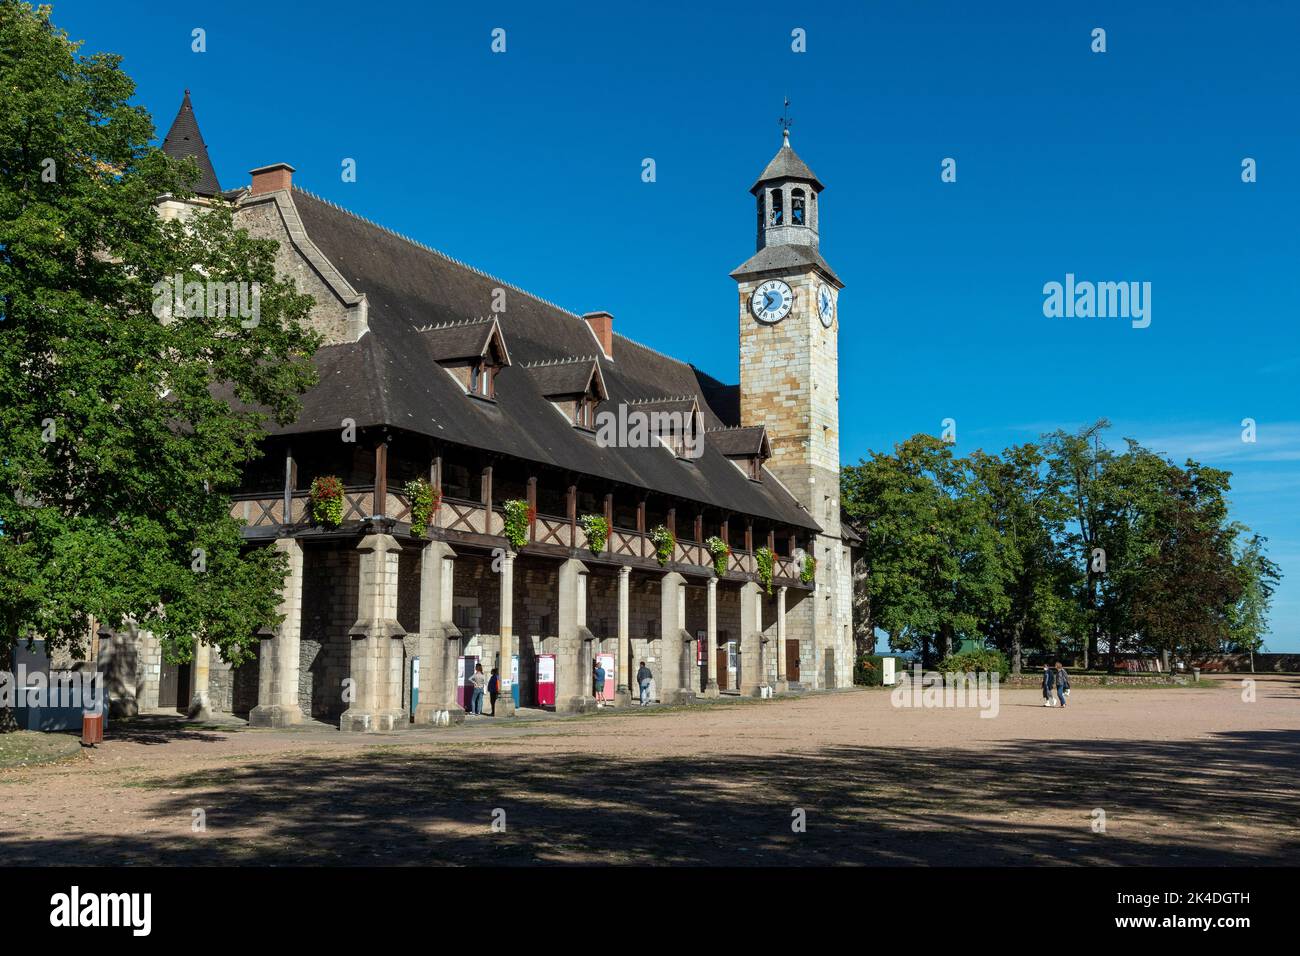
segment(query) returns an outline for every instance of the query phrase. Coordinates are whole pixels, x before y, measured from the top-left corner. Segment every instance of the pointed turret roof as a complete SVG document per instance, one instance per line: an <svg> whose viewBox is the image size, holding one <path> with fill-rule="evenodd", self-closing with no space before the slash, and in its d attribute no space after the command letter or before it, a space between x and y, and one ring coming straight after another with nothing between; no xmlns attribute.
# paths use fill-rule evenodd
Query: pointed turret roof
<svg viewBox="0 0 1300 956"><path fill-rule="evenodd" d="M755 194L763 183L775 180L794 179L810 182L819 193L824 187L815 174L790 146L789 139L789 129L783 133L783 144L751 188L750 192Z"/></svg>
<svg viewBox="0 0 1300 956"><path fill-rule="evenodd" d="M200 132L190 99L190 92L187 88L177 115L162 145L163 152L174 159L193 158L200 172L198 181L193 184L194 191L197 195L211 197L221 193L219 183Z"/></svg>

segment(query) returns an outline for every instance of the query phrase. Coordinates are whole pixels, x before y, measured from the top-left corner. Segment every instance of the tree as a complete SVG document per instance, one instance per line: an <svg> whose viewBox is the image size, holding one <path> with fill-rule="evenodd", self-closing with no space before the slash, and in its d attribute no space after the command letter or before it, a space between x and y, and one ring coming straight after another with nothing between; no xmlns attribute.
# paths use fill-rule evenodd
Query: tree
<svg viewBox="0 0 1300 956"><path fill-rule="evenodd" d="M1234 566L1240 585L1240 596L1230 609L1228 628L1229 636L1227 650L1238 653L1245 652L1250 655L1251 669L1254 672L1254 655L1262 648L1267 627L1267 618L1274 591L1281 578L1280 568L1265 553L1266 538L1252 533L1243 525L1234 524Z"/></svg>
<svg viewBox="0 0 1300 956"><path fill-rule="evenodd" d="M873 628L889 633L891 646L899 650L917 649L927 661L934 649L943 657L951 653L955 639L977 635L981 609L1002 606L1001 573L986 499L969 475L965 462L955 459L949 447L933 436L917 435L896 447L893 454L871 452L869 459L842 470L841 499L853 523L863 534Z"/></svg>
<svg viewBox="0 0 1300 956"><path fill-rule="evenodd" d="M994 645L1008 654L1014 675L1021 673L1025 642L1048 650L1055 649L1062 634L1079 625L1072 596L1082 576L1060 545L1070 508L1058 480L1048 471L1043 453L1036 445L1028 444L1006 449L999 457L976 451L971 457L971 469L987 500L997 543L998 559L1004 578L1005 601L988 609L983 626Z"/></svg>
<svg viewBox="0 0 1300 956"><path fill-rule="evenodd" d="M192 162L175 163L149 144L155 131L145 110L127 103L135 88L114 54L80 55L80 46L51 24L48 9L0 0L0 85L6 104L0 115L0 521L0 660L17 640L39 635L53 648L80 647L92 618L115 628L130 620L158 635L172 660L188 660L196 640L210 643L234 664L244 659L259 627L272 625L286 564L270 550L245 550L228 498L247 462L256 456L267 418L288 424L316 375L309 359L319 340L302 325L312 301L274 274L275 245L234 229L231 210L221 203L185 222L160 220L153 205L161 195L185 196L198 171ZM211 302L178 310L157 283L178 275L183 283L231 282L261 295L256 322L239 313L214 315Z"/></svg>

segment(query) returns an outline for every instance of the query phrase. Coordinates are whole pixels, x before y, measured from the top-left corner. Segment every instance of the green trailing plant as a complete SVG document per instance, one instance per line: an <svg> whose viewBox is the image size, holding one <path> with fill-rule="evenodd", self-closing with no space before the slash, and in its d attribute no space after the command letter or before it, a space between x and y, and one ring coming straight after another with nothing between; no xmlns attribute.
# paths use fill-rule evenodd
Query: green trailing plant
<svg viewBox="0 0 1300 956"><path fill-rule="evenodd" d="M599 554L604 550L609 536L609 526L604 516L599 514L589 513L581 516L580 521L581 526L587 538L588 547L593 554Z"/></svg>
<svg viewBox="0 0 1300 956"><path fill-rule="evenodd" d="M422 537L430 524L433 516L439 508L441 499L441 490L435 488L424 478L416 478L406 483L405 492L411 503L411 533L416 537Z"/></svg>
<svg viewBox="0 0 1300 956"><path fill-rule="evenodd" d="M337 476L322 476L314 479L310 488L311 517L314 522L328 528L337 528L342 524L344 490L342 481Z"/></svg>
<svg viewBox="0 0 1300 956"><path fill-rule="evenodd" d="M817 562L816 558L810 554L806 554L803 559L800 575L800 580L805 584L810 583L814 580L816 572Z"/></svg>
<svg viewBox="0 0 1300 956"><path fill-rule="evenodd" d="M711 536L706 540L705 545L713 560L713 566L716 574L721 577L727 573L728 567L728 560L731 550L728 544L718 536Z"/></svg>
<svg viewBox="0 0 1300 956"><path fill-rule="evenodd" d="M759 577L768 595L772 593L773 569L773 554L767 546L761 546L755 552L756 563Z"/></svg>
<svg viewBox="0 0 1300 956"><path fill-rule="evenodd" d="M529 528L535 513L525 500L519 499L505 501L503 506L505 527L505 535L514 549L518 550L525 546L529 539Z"/></svg>
<svg viewBox="0 0 1300 956"><path fill-rule="evenodd" d="M675 550L676 542L675 535L662 524L652 529L649 536L654 546L656 558L661 567L665 565L671 560Z"/></svg>

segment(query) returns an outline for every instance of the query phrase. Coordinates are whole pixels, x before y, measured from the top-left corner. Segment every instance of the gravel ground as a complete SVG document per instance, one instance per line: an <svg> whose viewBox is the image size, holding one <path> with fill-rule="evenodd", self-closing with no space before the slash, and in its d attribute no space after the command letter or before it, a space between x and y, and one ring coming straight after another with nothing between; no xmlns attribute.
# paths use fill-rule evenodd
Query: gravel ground
<svg viewBox="0 0 1300 956"><path fill-rule="evenodd" d="M1279 865L1300 860L1300 677L1260 676L1254 702L1243 701L1240 678L1217 678L1211 688L1126 689L1077 688L1067 709L1043 709L1038 690L1004 690L992 719L973 709L892 707L889 691L872 689L789 698L500 723L484 718L460 728L358 736L316 726L289 732L248 729L240 724L195 726L162 716L115 723L104 745L51 765L0 769L0 858L6 865L81 864L416 864L1011 865L1066 864Z"/></svg>

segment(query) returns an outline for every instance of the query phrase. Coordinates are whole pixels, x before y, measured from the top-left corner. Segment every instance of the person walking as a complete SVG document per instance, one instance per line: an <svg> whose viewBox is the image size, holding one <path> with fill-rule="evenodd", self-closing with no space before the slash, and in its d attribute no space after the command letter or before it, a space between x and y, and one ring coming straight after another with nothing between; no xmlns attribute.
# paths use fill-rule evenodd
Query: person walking
<svg viewBox="0 0 1300 956"><path fill-rule="evenodd" d="M1043 706L1048 707L1052 706L1052 695L1055 679L1055 673L1048 663L1044 663L1042 679L1042 686Z"/></svg>
<svg viewBox="0 0 1300 956"><path fill-rule="evenodd" d="M640 692L640 706L646 706L649 702L649 698L650 684L653 676L645 661L641 661L639 669L636 676Z"/></svg>
<svg viewBox="0 0 1300 956"><path fill-rule="evenodd" d="M481 664L476 664L474 673L471 678L472 691L471 708L472 714L481 716L484 696L484 690L487 682Z"/></svg>
<svg viewBox="0 0 1300 956"><path fill-rule="evenodd" d="M500 685L499 672L498 668L493 668L487 684L487 690L489 698L491 710L491 715L495 717L495 707L499 692Z"/></svg>
<svg viewBox="0 0 1300 956"><path fill-rule="evenodd" d="M1066 670L1058 660L1055 665L1055 684L1061 707L1066 707L1070 684L1068 674Z"/></svg>
<svg viewBox="0 0 1300 956"><path fill-rule="evenodd" d="M606 679L606 673L598 657L593 663L593 697L596 699L598 708L603 706L603 697Z"/></svg>

